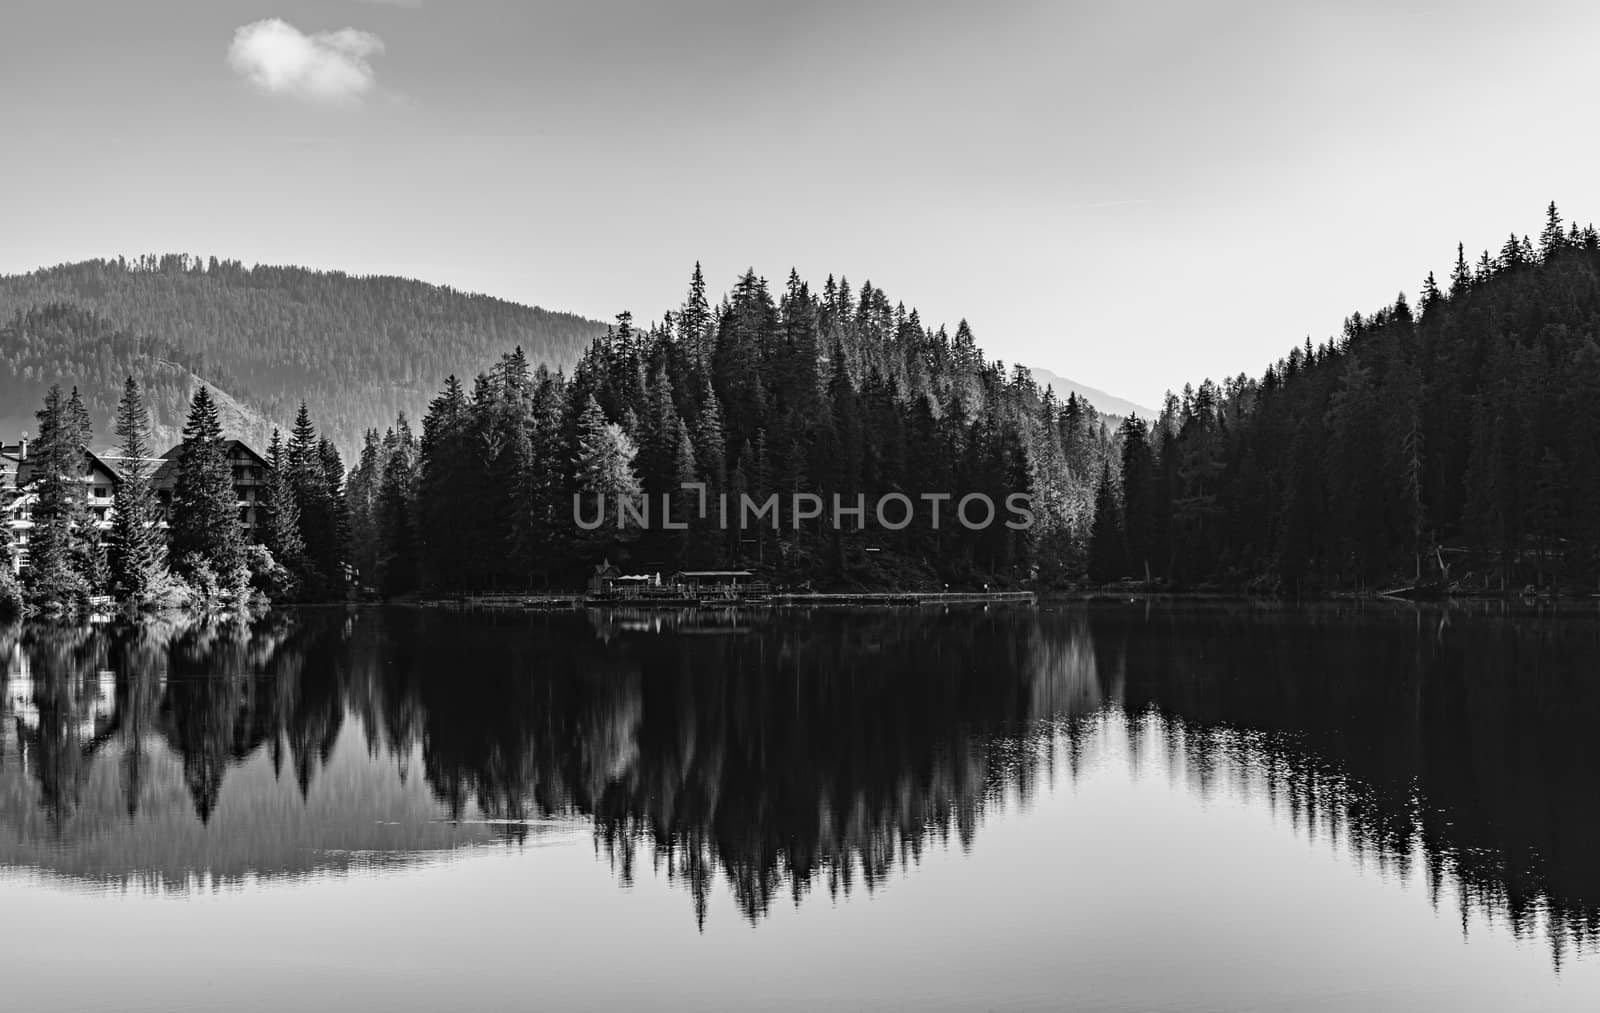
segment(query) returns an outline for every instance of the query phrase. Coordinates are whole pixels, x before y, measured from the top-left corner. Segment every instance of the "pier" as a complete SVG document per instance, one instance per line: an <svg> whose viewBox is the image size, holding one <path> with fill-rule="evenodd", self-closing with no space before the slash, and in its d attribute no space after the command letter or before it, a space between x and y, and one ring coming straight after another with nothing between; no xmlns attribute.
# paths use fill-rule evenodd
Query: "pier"
<svg viewBox="0 0 1600 1013"><path fill-rule="evenodd" d="M722 589L697 593L683 589L621 595L604 593L518 594L478 594L446 599L427 600L421 603L469 609L515 609L539 611L570 611L587 608L653 610L709 609L748 609L772 607L913 607L964 604L1035 604L1038 596L1032 591L968 592L917 592L913 591L820 593L816 592L767 592L760 587L751 589L752 593L732 593Z"/></svg>
<svg viewBox="0 0 1600 1013"><path fill-rule="evenodd" d="M1034 591L1005 591L1001 592L876 592L772 594L767 600L774 606L833 606L856 607L891 606L916 606L954 604L1035 604L1038 597Z"/></svg>

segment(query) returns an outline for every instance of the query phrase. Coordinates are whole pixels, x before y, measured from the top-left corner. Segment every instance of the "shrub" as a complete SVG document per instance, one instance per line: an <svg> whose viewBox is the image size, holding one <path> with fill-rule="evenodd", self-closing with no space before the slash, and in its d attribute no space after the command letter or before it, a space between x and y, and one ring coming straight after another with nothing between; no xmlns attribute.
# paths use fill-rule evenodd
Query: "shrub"
<svg viewBox="0 0 1600 1013"><path fill-rule="evenodd" d="M8 565L0 565L0 617L19 615L23 608L23 599L21 591L14 574Z"/></svg>
<svg viewBox="0 0 1600 1013"><path fill-rule="evenodd" d="M288 569L274 559L269 549L261 544L252 544L246 548L245 558L249 574L249 586L270 601L285 601L294 599L299 591L299 581Z"/></svg>

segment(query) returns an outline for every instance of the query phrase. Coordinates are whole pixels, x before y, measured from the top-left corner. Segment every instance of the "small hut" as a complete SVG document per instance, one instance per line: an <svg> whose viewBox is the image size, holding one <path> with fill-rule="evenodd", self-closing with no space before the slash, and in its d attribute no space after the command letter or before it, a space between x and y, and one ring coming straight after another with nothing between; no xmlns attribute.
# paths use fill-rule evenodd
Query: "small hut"
<svg viewBox="0 0 1600 1013"><path fill-rule="evenodd" d="M588 589L591 594L607 593L613 590L616 582L622 575L622 570L604 558L595 568L589 580Z"/></svg>

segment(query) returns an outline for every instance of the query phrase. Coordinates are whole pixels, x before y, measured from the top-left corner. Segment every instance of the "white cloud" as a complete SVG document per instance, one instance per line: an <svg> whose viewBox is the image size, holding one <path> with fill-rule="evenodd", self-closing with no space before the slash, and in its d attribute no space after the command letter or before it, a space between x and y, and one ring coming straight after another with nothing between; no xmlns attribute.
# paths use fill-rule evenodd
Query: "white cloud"
<svg viewBox="0 0 1600 1013"><path fill-rule="evenodd" d="M313 101L333 103L352 103L371 93L376 88L376 77L369 58L384 52L384 44L377 35L351 28L307 35L281 19L272 18L255 22L236 29L227 60L234 71L265 92Z"/></svg>

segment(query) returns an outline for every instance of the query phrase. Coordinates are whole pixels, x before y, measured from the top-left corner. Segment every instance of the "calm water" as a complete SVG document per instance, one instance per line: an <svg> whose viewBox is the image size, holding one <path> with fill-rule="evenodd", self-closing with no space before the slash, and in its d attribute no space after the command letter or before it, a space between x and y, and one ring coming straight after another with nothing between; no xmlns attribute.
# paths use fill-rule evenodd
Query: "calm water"
<svg viewBox="0 0 1600 1013"><path fill-rule="evenodd" d="M476 615L400 610L278 615L253 627L112 631L0 626L0 1006L20 1010L817 1009L1597 1009L1600 998L1600 616L1594 611L1417 611L1407 607L1123 606L701 617Z"/></svg>

